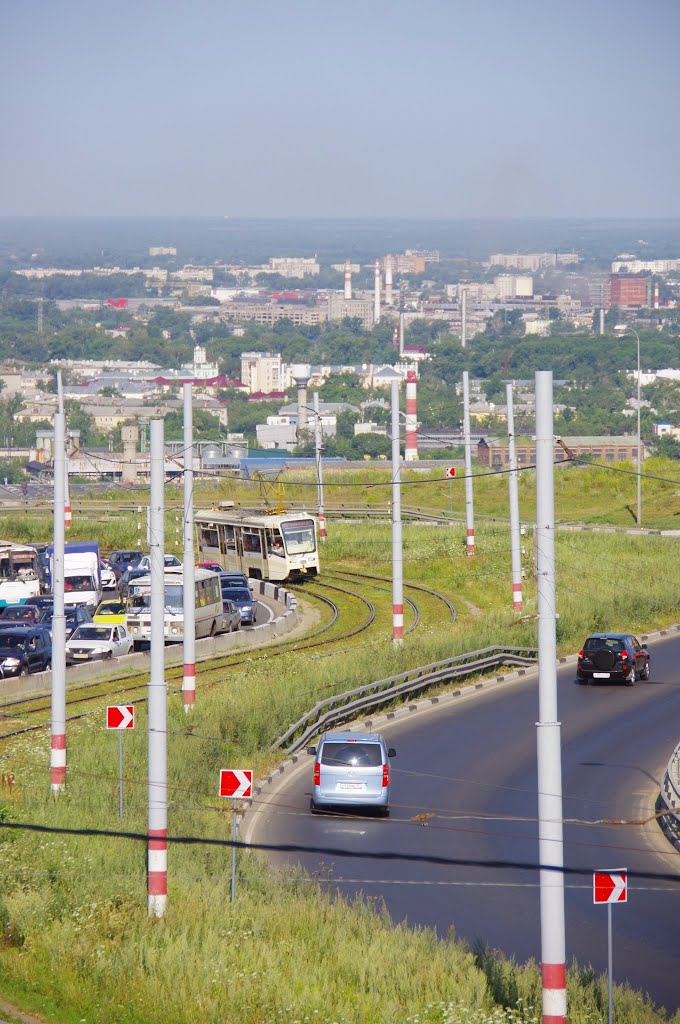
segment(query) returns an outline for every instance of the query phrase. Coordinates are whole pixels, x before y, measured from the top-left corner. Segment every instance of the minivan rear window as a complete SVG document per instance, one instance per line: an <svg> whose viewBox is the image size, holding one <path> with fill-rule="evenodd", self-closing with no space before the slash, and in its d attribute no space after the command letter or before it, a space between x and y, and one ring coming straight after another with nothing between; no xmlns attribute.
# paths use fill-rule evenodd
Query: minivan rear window
<svg viewBox="0 0 680 1024"><path fill-rule="evenodd" d="M361 743L327 742L322 745L321 763L330 766L375 767L382 765L382 752L380 743Z"/></svg>

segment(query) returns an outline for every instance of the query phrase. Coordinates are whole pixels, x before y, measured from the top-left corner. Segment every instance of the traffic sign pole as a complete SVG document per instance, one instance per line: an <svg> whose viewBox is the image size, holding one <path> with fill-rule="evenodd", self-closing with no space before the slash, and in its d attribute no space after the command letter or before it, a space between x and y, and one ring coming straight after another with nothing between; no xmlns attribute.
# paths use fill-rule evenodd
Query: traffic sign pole
<svg viewBox="0 0 680 1024"><path fill-rule="evenodd" d="M122 742L123 730L118 730L119 762L119 817L123 819L123 746Z"/></svg>
<svg viewBox="0 0 680 1024"><path fill-rule="evenodd" d="M232 797L232 843L231 866L230 902L234 903L235 893L236 869L237 810L237 798L252 799L252 770L222 769L220 773L219 784L219 792L221 797Z"/></svg>
<svg viewBox="0 0 680 1024"><path fill-rule="evenodd" d="M612 924L611 903L607 903L608 925L608 1024L613 1024L613 954L612 931Z"/></svg>
<svg viewBox="0 0 680 1024"><path fill-rule="evenodd" d="M608 1024L613 1024L613 949L611 908L613 903L627 903L627 868L614 870L594 872L593 879L593 904L607 904L608 964Z"/></svg>
<svg viewBox="0 0 680 1024"><path fill-rule="evenodd" d="M231 874L230 897L230 902L233 903L235 898L236 861L236 838L237 834L236 821L236 798L232 803L232 840L231 863Z"/></svg>

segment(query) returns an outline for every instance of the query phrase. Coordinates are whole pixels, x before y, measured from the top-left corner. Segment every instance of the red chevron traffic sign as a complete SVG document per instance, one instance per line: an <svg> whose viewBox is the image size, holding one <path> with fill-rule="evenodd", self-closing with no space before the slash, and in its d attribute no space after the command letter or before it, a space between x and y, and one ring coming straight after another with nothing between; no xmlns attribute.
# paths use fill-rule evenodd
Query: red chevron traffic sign
<svg viewBox="0 0 680 1024"><path fill-rule="evenodd" d="M612 871L594 872L593 877L593 904L600 904L623 903L627 902L627 869L617 869Z"/></svg>
<svg viewBox="0 0 680 1024"><path fill-rule="evenodd" d="M252 798L252 784L253 770L243 770L227 769L220 771L220 796L232 798Z"/></svg>
<svg viewBox="0 0 680 1024"><path fill-rule="evenodd" d="M452 478L456 476L456 468L454 467L450 467L445 470L445 476L449 478Z"/></svg>
<svg viewBox="0 0 680 1024"><path fill-rule="evenodd" d="M123 729L134 729L134 706L129 706L108 706L106 710L106 728L118 730Z"/></svg>

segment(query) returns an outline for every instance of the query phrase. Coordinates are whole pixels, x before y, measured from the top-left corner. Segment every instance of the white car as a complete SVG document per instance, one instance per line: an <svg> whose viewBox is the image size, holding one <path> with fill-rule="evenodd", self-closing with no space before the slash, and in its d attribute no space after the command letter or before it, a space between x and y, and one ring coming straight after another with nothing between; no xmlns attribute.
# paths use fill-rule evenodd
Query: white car
<svg viewBox="0 0 680 1024"><path fill-rule="evenodd" d="M102 561L100 564L100 569L102 588L106 590L115 590L117 586L116 576L112 568L106 562Z"/></svg>
<svg viewBox="0 0 680 1024"><path fill-rule="evenodd" d="M182 562L174 555L170 554L164 554L164 568L167 569L177 568L182 566ZM151 563L150 556L144 555L136 565L134 569L140 569L150 573L151 569Z"/></svg>
<svg viewBox="0 0 680 1024"><path fill-rule="evenodd" d="M109 625L91 622L81 625L76 629L67 642L65 647L67 664L116 658L130 653L133 647L133 640L125 626L119 624Z"/></svg>

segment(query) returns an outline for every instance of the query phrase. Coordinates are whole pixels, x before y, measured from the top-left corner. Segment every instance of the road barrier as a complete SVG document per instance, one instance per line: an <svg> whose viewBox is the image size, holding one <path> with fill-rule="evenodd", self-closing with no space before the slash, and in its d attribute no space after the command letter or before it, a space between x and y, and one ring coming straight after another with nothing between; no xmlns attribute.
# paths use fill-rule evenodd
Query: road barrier
<svg viewBox="0 0 680 1024"><path fill-rule="evenodd" d="M303 748L309 740L329 726L335 726L352 718L365 709L380 706L435 685L445 684L453 680L507 665L518 666L532 666L537 663L538 649L501 646L495 646L455 656L450 659L415 668L400 674L370 683L319 702L271 745L270 751L281 750L286 754L292 754Z"/></svg>

